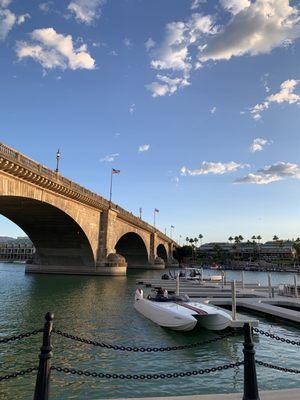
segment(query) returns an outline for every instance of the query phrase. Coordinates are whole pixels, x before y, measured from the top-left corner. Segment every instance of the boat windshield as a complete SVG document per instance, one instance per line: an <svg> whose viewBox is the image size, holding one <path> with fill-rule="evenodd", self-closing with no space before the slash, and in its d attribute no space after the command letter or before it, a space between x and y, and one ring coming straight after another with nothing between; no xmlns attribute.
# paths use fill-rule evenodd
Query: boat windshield
<svg viewBox="0 0 300 400"><path fill-rule="evenodd" d="M185 294L177 295L173 293L168 293L166 290L158 289L156 291L151 293L148 297L148 299L152 301L165 302L188 302L190 301L189 296Z"/></svg>

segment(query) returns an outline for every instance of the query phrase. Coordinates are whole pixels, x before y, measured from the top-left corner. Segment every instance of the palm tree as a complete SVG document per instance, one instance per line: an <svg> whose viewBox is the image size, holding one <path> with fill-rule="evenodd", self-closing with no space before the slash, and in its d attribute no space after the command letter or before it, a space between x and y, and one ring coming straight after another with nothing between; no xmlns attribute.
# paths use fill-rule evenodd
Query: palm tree
<svg viewBox="0 0 300 400"><path fill-rule="evenodd" d="M240 240L239 236L235 236L234 238L234 242L237 243L241 242L240 241Z"/></svg>
<svg viewBox="0 0 300 400"><path fill-rule="evenodd" d="M232 236L231 235L228 239L228 240L230 243L234 240Z"/></svg>
<svg viewBox="0 0 300 400"><path fill-rule="evenodd" d="M260 241L262 238L259 234L257 237L258 242L260 243Z"/></svg>
<svg viewBox="0 0 300 400"><path fill-rule="evenodd" d="M273 236L273 241L278 241L279 239L280 238L276 235Z"/></svg>
<svg viewBox="0 0 300 400"><path fill-rule="evenodd" d="M188 244L189 241L189 238L187 236L185 240Z"/></svg>
<svg viewBox="0 0 300 400"><path fill-rule="evenodd" d="M242 235L239 235L239 240L242 242L244 239Z"/></svg>
<svg viewBox="0 0 300 400"><path fill-rule="evenodd" d="M253 235L251 239L253 240L254 243L256 239L257 239L255 235Z"/></svg>
<svg viewBox="0 0 300 400"><path fill-rule="evenodd" d="M202 234L198 234L200 235L198 236L200 240L201 246L202 244L203 235Z"/></svg>

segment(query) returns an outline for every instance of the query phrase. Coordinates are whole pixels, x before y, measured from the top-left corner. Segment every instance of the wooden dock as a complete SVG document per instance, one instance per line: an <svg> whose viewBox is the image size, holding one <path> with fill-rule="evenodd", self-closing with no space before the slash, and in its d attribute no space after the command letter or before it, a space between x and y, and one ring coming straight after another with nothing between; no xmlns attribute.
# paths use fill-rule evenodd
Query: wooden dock
<svg viewBox="0 0 300 400"><path fill-rule="evenodd" d="M297 297L285 296L281 295L280 286L261 286L257 284L250 284L237 282L236 287L236 300L237 308L251 312L260 313L264 315L281 319L300 324L300 299ZM184 293L194 300L198 300L203 302L221 307L230 308L232 305L232 293L231 282L222 283L203 281L203 282L180 279L180 294ZM172 292L176 290L176 280L147 279L137 280L137 285L146 287L150 290L153 288L162 287ZM238 314L237 320L241 323L236 322L237 327L246 321L245 317ZM252 322L256 325L255 320L247 321Z"/></svg>

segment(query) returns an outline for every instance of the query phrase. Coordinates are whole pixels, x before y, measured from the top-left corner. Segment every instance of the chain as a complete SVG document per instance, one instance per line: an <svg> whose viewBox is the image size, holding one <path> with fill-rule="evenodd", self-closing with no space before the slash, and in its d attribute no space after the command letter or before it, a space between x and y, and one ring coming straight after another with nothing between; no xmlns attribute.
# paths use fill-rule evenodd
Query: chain
<svg viewBox="0 0 300 400"><path fill-rule="evenodd" d="M294 373L299 374L300 372L300 370L292 369L287 368L273 365L268 363L257 360L256 359L256 363L259 365L269 368L284 372Z"/></svg>
<svg viewBox="0 0 300 400"><path fill-rule="evenodd" d="M115 379L138 380L166 379L173 378L201 375L234 368L241 366L244 362L236 362L215 367L202 369L198 370L181 372L168 373L150 374L143 374L139 375L135 374L120 374L100 373L87 371L77 370L72 368L53 366L50 368L59 372L67 373L71 373L73 375L78 375L103 379Z"/></svg>
<svg viewBox="0 0 300 400"><path fill-rule="evenodd" d="M225 335L218 337L205 341L199 342L183 345L163 347L136 347L116 345L110 344L103 342L99 342L92 340L87 339L54 329L52 332L56 334L72 340L87 344L104 348L123 351L144 352L160 352L180 350L186 349L190 349L194 348L222 340L235 335L235 332L231 332Z"/></svg>
<svg viewBox="0 0 300 400"><path fill-rule="evenodd" d="M299 342L281 337L270 333L257 328L253 328L253 331L257 333L261 334L272 339L294 345L299 346L300 346L300 342Z"/></svg>
<svg viewBox="0 0 300 400"><path fill-rule="evenodd" d="M29 332L24 333L10 337L2 339L0 339L0 344L3 343L7 343L11 341L21 340L22 339L27 338L31 336L35 335L41 332L43 332L43 329L38 329L40 330L36 330Z"/></svg>
<svg viewBox="0 0 300 400"><path fill-rule="evenodd" d="M24 370L13 372L13 373L2 376L0 376L0 382L4 380L8 380L12 378L15 378L19 376L23 376L30 373L38 370L38 367L32 367Z"/></svg>

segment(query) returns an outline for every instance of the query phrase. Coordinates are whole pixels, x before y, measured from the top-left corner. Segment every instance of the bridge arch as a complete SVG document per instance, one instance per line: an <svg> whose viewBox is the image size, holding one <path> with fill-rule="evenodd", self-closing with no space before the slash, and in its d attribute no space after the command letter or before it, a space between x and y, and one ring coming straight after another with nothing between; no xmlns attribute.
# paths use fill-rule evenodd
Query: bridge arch
<svg viewBox="0 0 300 400"><path fill-rule="evenodd" d="M164 260L165 264L167 264L168 260L168 254L166 248L163 244L159 244L157 247L157 257L158 257Z"/></svg>
<svg viewBox="0 0 300 400"><path fill-rule="evenodd" d="M95 259L92 246L83 228L69 215L61 209L50 204L50 203L27 197L0 195L0 213L7 218L19 226L29 237L32 241L36 249L36 258L35 263L42 265L65 266L95 266Z"/></svg>
<svg viewBox="0 0 300 400"><path fill-rule="evenodd" d="M149 263L149 256L147 248L145 242L141 236L134 232L127 232L119 238L115 246L115 252L125 257L127 263L129 268L139 268L146 267Z"/></svg>

